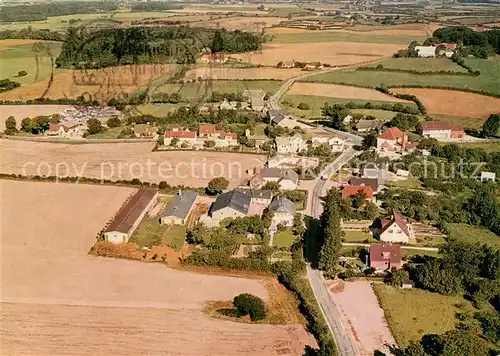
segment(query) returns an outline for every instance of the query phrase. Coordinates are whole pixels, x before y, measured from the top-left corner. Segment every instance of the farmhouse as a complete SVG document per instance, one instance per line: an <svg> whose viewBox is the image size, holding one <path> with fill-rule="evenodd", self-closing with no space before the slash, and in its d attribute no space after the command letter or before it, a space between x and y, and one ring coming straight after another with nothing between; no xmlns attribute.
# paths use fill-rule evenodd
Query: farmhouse
<svg viewBox="0 0 500 356"><path fill-rule="evenodd" d="M293 226L294 217L296 213L296 206L294 202L285 197L276 197L271 203L268 208L274 214L272 218L270 229L271 232L276 232L279 224L286 226Z"/></svg>
<svg viewBox="0 0 500 356"><path fill-rule="evenodd" d="M367 186L371 188L374 193L379 191L379 182L378 178L365 178L355 177L350 180L350 184L354 186Z"/></svg>
<svg viewBox="0 0 500 356"><path fill-rule="evenodd" d="M171 202L167 206L161 218L161 224L182 225L186 224L187 219L193 208L197 199L198 193L188 190L179 190L174 196Z"/></svg>
<svg viewBox="0 0 500 356"><path fill-rule="evenodd" d="M380 152L388 151L391 152L398 152L402 153L410 148L410 143L406 134L396 127L393 127L386 130L377 137L377 150Z"/></svg>
<svg viewBox="0 0 500 356"><path fill-rule="evenodd" d="M299 134L295 134L294 136L290 137L276 137L275 141L276 141L277 150L278 154L295 154L300 152L306 148L305 142Z"/></svg>
<svg viewBox="0 0 500 356"><path fill-rule="evenodd" d="M399 245L385 244L371 244L369 250L369 260L370 267L374 268L377 270L383 270L395 268L397 269L401 268L402 264L401 259L401 248Z"/></svg>
<svg viewBox="0 0 500 356"><path fill-rule="evenodd" d="M297 173L291 169L285 169L264 167L250 182L250 185L255 188L259 188L263 186L266 182L275 182L279 184L280 189L289 190L293 190L297 188L299 178Z"/></svg>
<svg viewBox="0 0 500 356"><path fill-rule="evenodd" d="M189 146L195 145L197 141L197 135L195 131L184 130L177 128L171 130L165 131L164 136L164 145L166 146L171 145L173 138L177 139L177 147L185 143Z"/></svg>
<svg viewBox="0 0 500 356"><path fill-rule="evenodd" d="M261 90L246 90L243 92L243 96L247 97L249 101L251 108L256 111L260 111L264 110L264 100L266 93L265 91Z"/></svg>
<svg viewBox="0 0 500 356"><path fill-rule="evenodd" d="M210 208L208 215L213 219L219 221L226 218L230 218L243 217L248 215L251 202L251 197L248 195L237 190L233 190L228 192L221 194L217 197L215 201Z"/></svg>
<svg viewBox="0 0 500 356"><path fill-rule="evenodd" d="M362 192L366 195L366 199L372 199L373 197L373 191L371 187L366 185L358 186L360 185L350 185L348 186L344 186L342 192L342 198L346 198L355 196Z"/></svg>
<svg viewBox="0 0 500 356"><path fill-rule="evenodd" d="M440 139L458 139L464 137L464 131L463 127L457 124L448 123L443 121L426 121L421 123L420 124L419 131L422 136L431 138Z"/></svg>
<svg viewBox="0 0 500 356"><path fill-rule="evenodd" d="M285 119L285 112L281 110L276 110L272 109L267 112L271 124L279 125L280 122Z"/></svg>
<svg viewBox="0 0 500 356"><path fill-rule="evenodd" d="M238 145L237 134L232 132L227 132L218 130L216 124L201 124L199 127L199 137L202 138L201 143L207 141L214 141L216 147L223 147L234 146Z"/></svg>
<svg viewBox="0 0 500 356"><path fill-rule="evenodd" d="M138 137L152 137L156 136L157 132L157 128L153 126L146 124L138 124L134 126L133 131L135 136Z"/></svg>
<svg viewBox="0 0 500 356"><path fill-rule="evenodd" d="M55 136L63 138L81 138L86 130L84 126L80 124L64 125L66 124L57 124L51 123L48 130L44 133L48 136Z"/></svg>
<svg viewBox="0 0 500 356"><path fill-rule="evenodd" d="M146 213L156 202L158 194L157 190L152 188L142 188L137 191L125 204L119 211L107 228L104 233L105 241L116 243L123 243L127 242L135 230Z"/></svg>
<svg viewBox="0 0 500 356"><path fill-rule="evenodd" d="M397 212L393 212L392 218L388 221L384 219L381 222L382 226L378 232L378 234L376 230L374 232L379 235L380 241L389 242L393 242L408 243L412 235L412 231L411 227L403 217Z"/></svg>
<svg viewBox="0 0 500 356"><path fill-rule="evenodd" d="M356 125L356 130L359 132L367 132L375 129L379 126L379 122L376 120L368 120L362 119L358 121Z"/></svg>
<svg viewBox="0 0 500 356"><path fill-rule="evenodd" d="M418 56L418 57L427 58L435 57L436 55L436 47L432 46L415 46L415 51L417 52Z"/></svg>
<svg viewBox="0 0 500 356"><path fill-rule="evenodd" d="M251 199L251 204L255 204L267 206L271 203L273 196L273 194L271 190L265 190L246 188L237 188L236 190L250 197Z"/></svg>

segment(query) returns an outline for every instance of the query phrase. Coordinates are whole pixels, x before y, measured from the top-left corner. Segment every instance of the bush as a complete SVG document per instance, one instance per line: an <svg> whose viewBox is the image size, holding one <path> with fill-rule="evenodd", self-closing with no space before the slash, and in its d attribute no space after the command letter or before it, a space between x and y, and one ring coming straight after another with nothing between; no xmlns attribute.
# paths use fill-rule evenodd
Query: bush
<svg viewBox="0 0 500 356"><path fill-rule="evenodd" d="M240 294L233 299L233 304L238 310L242 315L250 315L251 320L254 321L262 320L266 318L266 312L264 302L260 298L250 294Z"/></svg>
<svg viewBox="0 0 500 356"><path fill-rule="evenodd" d="M110 118L109 118L106 123L106 125L110 128L119 127L121 124L121 122L119 118L115 116Z"/></svg>
<svg viewBox="0 0 500 356"><path fill-rule="evenodd" d="M302 102L298 104L297 108L301 110L308 110L310 109L310 105L304 102Z"/></svg>
<svg viewBox="0 0 500 356"><path fill-rule="evenodd" d="M220 194L223 190L227 188L229 184L229 182L226 178L222 177L218 177L214 178L210 181L209 182L206 189L207 194L212 195Z"/></svg>
<svg viewBox="0 0 500 356"><path fill-rule="evenodd" d="M23 77L27 75L27 72L24 70L18 72L17 77Z"/></svg>

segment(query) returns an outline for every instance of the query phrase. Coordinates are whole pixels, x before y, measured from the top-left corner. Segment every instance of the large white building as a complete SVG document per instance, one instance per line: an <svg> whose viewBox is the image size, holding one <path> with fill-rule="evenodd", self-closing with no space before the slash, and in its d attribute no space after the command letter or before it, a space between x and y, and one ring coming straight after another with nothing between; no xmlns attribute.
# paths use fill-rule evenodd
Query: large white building
<svg viewBox="0 0 500 356"><path fill-rule="evenodd" d="M299 134L297 134L291 137L276 137L275 141L276 141L277 152L280 154L296 154L300 152L306 148L305 142Z"/></svg>
<svg viewBox="0 0 500 356"><path fill-rule="evenodd" d="M436 47L432 46L415 46L415 51L417 52L418 56L418 57L427 58L431 58L436 56Z"/></svg>

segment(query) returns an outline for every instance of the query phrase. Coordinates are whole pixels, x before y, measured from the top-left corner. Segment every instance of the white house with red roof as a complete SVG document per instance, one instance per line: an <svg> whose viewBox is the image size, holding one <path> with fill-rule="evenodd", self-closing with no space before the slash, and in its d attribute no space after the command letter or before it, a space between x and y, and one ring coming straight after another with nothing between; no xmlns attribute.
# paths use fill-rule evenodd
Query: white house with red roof
<svg viewBox="0 0 500 356"><path fill-rule="evenodd" d="M464 137L464 128L460 125L437 120L435 121L427 121L420 123L419 131L422 136L432 138L439 139L460 139Z"/></svg>
<svg viewBox="0 0 500 356"><path fill-rule="evenodd" d="M48 130L44 133L48 136L55 136L63 138L81 138L85 132L85 126L81 124L60 124L50 123Z"/></svg>
<svg viewBox="0 0 500 356"><path fill-rule="evenodd" d="M394 211L391 220L382 219L382 225L378 233L379 235L380 241L387 242L391 242L408 243L413 236L411 225L398 213Z"/></svg>
<svg viewBox="0 0 500 356"><path fill-rule="evenodd" d="M175 127L170 130L165 131L164 136L164 145L167 146L171 145L173 139L176 138L177 140L177 146L181 146L184 142L189 146L194 146L197 141L197 133L194 131L184 130L179 127Z"/></svg>
<svg viewBox="0 0 500 356"><path fill-rule="evenodd" d="M412 147L411 143L408 139L408 136L404 133L397 127L391 127L380 134L377 138L377 150L380 152L388 151L391 152L397 152L401 153L408 150Z"/></svg>
<svg viewBox="0 0 500 356"><path fill-rule="evenodd" d="M213 124L201 124L199 127L199 133L200 143L202 144L206 141L215 141L215 147L221 147L236 146L238 145L237 134L233 132L226 132L217 128L217 125Z"/></svg>

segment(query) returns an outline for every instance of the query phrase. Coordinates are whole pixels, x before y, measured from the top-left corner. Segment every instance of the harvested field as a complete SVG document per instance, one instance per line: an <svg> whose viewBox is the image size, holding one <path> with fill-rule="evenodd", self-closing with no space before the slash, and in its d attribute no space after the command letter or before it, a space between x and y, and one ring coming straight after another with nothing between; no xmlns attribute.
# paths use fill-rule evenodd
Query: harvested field
<svg viewBox="0 0 500 356"><path fill-rule="evenodd" d="M238 186L246 177L246 170L262 166L265 159L263 155L198 151L151 152L155 142L99 144L67 144L5 140L0 140L0 148L2 152L2 161L0 165L0 172L5 173L48 175L55 175L58 166L60 170L58 176L82 176L100 179L104 178L113 180L138 178L142 181L158 182L165 179L170 185L182 185L194 187L205 187L210 180L217 176L225 176L230 182L231 187ZM44 162L40 165L35 165L34 162Z"/></svg>
<svg viewBox="0 0 500 356"><path fill-rule="evenodd" d="M399 102L410 103L407 101L398 99L375 90L374 89L362 88L351 86L338 85L332 84L315 83L295 82L287 93L291 95L307 95L327 97L348 98L363 100Z"/></svg>
<svg viewBox="0 0 500 356"><path fill-rule="evenodd" d="M393 90L399 93L405 93L415 95L420 99L427 110L428 114L445 115L469 118L487 118L491 113L500 112L500 98L496 98L478 94L458 91L435 89L407 88L398 88Z"/></svg>
<svg viewBox="0 0 500 356"><path fill-rule="evenodd" d="M31 84L0 94L0 100L22 100L33 99L41 97L52 98L70 98L75 99L81 95L90 96L94 99L104 102L123 93L132 93L147 86L151 81L167 74L172 70L172 65L162 64L151 65L145 64L143 65L129 65L105 68L94 70L76 70L64 69L55 71L52 81L50 77L38 82Z"/></svg>
<svg viewBox="0 0 500 356"><path fill-rule="evenodd" d="M334 65L348 65L368 62L392 56L392 54L405 46L394 44L360 43L346 42L322 42L318 43L302 43L264 44L262 51L231 55L245 62L269 66L275 66L278 62L283 61L318 62Z"/></svg>
<svg viewBox="0 0 500 356"><path fill-rule="evenodd" d="M229 30L238 30L248 32L262 32L263 29L278 24L285 19L278 17L231 17L233 18L218 19L216 20L204 21L196 23L196 26L202 27L213 28L223 28Z"/></svg>
<svg viewBox="0 0 500 356"><path fill-rule="evenodd" d="M215 354L220 355L301 355L305 345L314 342L301 325L258 325L227 322L205 316L202 311L205 302L211 300L229 300L239 293L252 293L267 299L268 294L265 284L255 279L198 274L170 269L163 265L89 256L87 252L94 241L95 234L116 211L133 189L85 185L0 181L0 188L3 210L2 242L0 246L2 255L2 326L0 330L3 354L65 355L73 354L124 355L154 354L161 350L177 355Z"/></svg>
<svg viewBox="0 0 500 356"><path fill-rule="evenodd" d="M373 355L376 349L389 354L389 350L386 344L394 345L395 341L387 324L384 317L384 312L380 306L369 282L365 281L358 281L354 282L344 282L343 288L331 288L330 294L344 324L348 329L351 340L355 341L359 349L359 355Z"/></svg>
<svg viewBox="0 0 500 356"><path fill-rule="evenodd" d="M284 69L264 67L262 68L238 68L227 66L229 67L217 67L213 68L207 67L196 68L188 71L185 76L186 79L196 79L201 78L205 80L207 79L218 80L243 80L248 79L252 80L263 79L277 79L279 80L291 78L306 73L299 68Z"/></svg>
<svg viewBox="0 0 500 356"><path fill-rule="evenodd" d="M21 45L31 45L35 43L44 42L40 40L24 39L2 39L4 40L0 40L0 51L11 47L15 47Z"/></svg>
<svg viewBox="0 0 500 356"><path fill-rule="evenodd" d="M23 118L28 117L33 117L42 115L47 116L59 113L66 109L73 108L73 106L67 105L2 105L0 108L0 131L3 131L5 128L5 121L9 116L13 116L16 120L17 125L19 126Z"/></svg>

